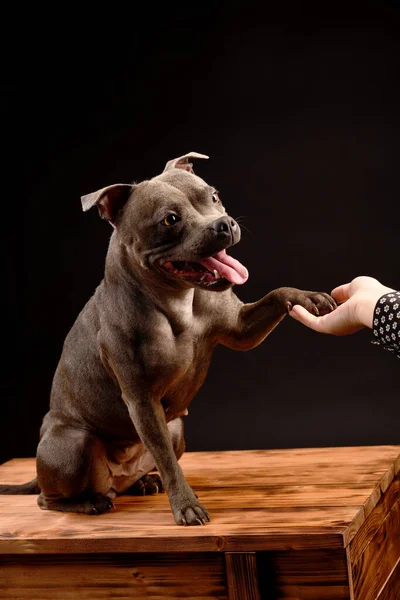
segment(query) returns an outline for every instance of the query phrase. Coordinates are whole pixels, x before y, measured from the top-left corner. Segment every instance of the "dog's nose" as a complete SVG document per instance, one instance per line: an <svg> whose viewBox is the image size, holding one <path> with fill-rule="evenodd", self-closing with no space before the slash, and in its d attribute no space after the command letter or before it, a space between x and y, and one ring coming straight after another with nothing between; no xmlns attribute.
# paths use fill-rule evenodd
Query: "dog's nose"
<svg viewBox="0 0 400 600"><path fill-rule="evenodd" d="M212 227L217 234L224 234L232 235L232 230L234 231L237 226L236 222L232 219L228 217L222 217L213 222Z"/></svg>

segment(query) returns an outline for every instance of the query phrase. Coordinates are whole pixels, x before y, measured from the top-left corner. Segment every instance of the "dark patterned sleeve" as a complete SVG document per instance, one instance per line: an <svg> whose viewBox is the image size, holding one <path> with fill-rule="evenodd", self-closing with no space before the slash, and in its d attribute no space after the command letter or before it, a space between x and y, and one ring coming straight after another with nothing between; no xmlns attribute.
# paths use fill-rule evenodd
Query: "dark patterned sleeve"
<svg viewBox="0 0 400 600"><path fill-rule="evenodd" d="M372 330L374 338L373 343L380 344L386 349L397 354L400 359L400 291L389 293L382 296L378 301L375 307Z"/></svg>

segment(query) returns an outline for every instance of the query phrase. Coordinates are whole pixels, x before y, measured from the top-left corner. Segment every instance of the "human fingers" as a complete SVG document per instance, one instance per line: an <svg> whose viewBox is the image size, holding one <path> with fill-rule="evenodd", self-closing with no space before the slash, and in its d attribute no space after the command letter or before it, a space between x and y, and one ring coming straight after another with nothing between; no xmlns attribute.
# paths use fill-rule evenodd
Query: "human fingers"
<svg viewBox="0 0 400 600"><path fill-rule="evenodd" d="M299 305L295 305L289 313L289 315L306 326L318 332L325 333L329 333L325 329L324 324L325 316L321 317L317 317L309 312L303 307Z"/></svg>
<svg viewBox="0 0 400 600"><path fill-rule="evenodd" d="M340 304L340 303L344 302L350 298L350 290L351 282L348 283L344 284L343 284L337 287L331 291L331 295L336 301L336 302Z"/></svg>
<svg viewBox="0 0 400 600"><path fill-rule="evenodd" d="M310 328L320 333L328 334L332 334L340 336L354 333L364 326L355 318L354 311L351 306L351 300L341 304L332 312L326 315L320 317L316 317L307 312L302 306L295 305L289 314L298 321Z"/></svg>

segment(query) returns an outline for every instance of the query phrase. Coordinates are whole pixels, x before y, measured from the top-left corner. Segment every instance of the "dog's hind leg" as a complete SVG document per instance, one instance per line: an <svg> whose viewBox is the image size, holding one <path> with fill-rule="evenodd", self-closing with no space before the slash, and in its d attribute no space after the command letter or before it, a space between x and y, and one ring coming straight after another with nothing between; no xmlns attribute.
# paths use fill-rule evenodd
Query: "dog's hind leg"
<svg viewBox="0 0 400 600"><path fill-rule="evenodd" d="M38 498L38 503L41 509L90 514L100 514L109 510L113 507L112 500L106 494L110 487L111 479L104 460L104 467L102 457L104 451L101 441L88 431L59 424L48 427L44 433L38 447L37 456L37 467L38 481L41 492Z"/></svg>

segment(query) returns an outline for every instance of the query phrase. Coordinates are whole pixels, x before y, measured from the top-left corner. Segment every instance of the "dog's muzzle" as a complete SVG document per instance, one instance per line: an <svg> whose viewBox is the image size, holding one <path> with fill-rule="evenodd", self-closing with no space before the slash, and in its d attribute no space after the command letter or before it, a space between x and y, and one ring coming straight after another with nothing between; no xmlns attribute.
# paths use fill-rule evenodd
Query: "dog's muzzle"
<svg viewBox="0 0 400 600"><path fill-rule="evenodd" d="M226 243L226 247L230 246L237 243L240 239L240 230L235 220L229 217L224 216L218 219L212 223L211 228L215 233L218 240Z"/></svg>

